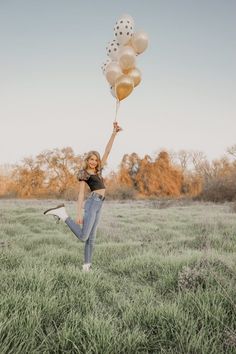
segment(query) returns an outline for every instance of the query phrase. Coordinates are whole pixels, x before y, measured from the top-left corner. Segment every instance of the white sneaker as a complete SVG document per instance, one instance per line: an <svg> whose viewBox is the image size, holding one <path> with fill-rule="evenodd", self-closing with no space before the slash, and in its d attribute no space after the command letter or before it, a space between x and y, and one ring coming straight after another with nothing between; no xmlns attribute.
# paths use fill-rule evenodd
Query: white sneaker
<svg viewBox="0 0 236 354"><path fill-rule="evenodd" d="M44 214L45 215L51 215L55 216L58 220L59 221L60 219L64 221L68 218L68 215L66 211L65 206L64 204L61 204L54 208L51 208L45 211Z"/></svg>
<svg viewBox="0 0 236 354"><path fill-rule="evenodd" d="M83 263L83 268L81 269L85 272L87 272L91 271L91 263L85 263L84 265Z"/></svg>

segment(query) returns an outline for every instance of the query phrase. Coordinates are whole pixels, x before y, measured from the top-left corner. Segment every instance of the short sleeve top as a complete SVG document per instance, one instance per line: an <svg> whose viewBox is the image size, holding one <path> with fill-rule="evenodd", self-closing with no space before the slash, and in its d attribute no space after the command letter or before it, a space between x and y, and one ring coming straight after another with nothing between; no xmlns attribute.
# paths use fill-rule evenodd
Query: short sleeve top
<svg viewBox="0 0 236 354"><path fill-rule="evenodd" d="M85 169L81 169L78 173L77 177L79 181L85 181L88 185L89 186L91 191L94 191L100 189L105 189L104 181L101 173L102 171L102 169L99 173L95 174L89 174Z"/></svg>

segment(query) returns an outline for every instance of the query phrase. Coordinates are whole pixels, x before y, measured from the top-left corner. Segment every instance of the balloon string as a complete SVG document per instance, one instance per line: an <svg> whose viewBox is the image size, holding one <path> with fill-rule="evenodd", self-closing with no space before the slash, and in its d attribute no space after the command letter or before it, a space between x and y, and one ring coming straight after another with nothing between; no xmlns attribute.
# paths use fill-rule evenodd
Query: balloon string
<svg viewBox="0 0 236 354"><path fill-rule="evenodd" d="M116 123L118 111L120 106L120 102L117 98L116 103L116 111L114 123L115 121Z"/></svg>

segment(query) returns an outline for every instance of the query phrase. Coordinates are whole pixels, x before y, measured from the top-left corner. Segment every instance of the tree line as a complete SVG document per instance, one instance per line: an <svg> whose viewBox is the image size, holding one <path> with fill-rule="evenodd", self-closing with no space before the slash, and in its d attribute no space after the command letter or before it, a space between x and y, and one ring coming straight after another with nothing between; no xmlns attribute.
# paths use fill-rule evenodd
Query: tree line
<svg viewBox="0 0 236 354"><path fill-rule="evenodd" d="M209 163L203 152L182 150L177 152L160 150L152 158L149 154L141 158L136 152L124 155L117 171L112 172L104 178L107 186L107 197L113 199L163 197L181 197L185 196L215 201L236 200L236 145L228 148L224 156ZM31 198L61 198L71 200L77 199L78 187L77 174L82 165L84 155L76 155L71 147L66 147L61 149L46 150L34 157L26 157L18 164L14 166L1 166L0 171L0 197Z"/></svg>

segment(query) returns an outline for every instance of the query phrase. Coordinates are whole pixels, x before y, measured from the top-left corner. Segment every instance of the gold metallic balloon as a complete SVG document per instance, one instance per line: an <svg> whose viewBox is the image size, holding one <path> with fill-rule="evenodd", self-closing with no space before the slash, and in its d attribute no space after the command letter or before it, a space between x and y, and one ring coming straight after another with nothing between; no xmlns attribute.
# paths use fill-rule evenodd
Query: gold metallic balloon
<svg viewBox="0 0 236 354"><path fill-rule="evenodd" d="M128 73L132 70L130 69L124 69L122 70L123 74L128 75Z"/></svg>
<svg viewBox="0 0 236 354"><path fill-rule="evenodd" d="M134 83L134 87L136 87L141 81L141 71L137 68L136 68L129 70L127 73L127 75L131 77L132 78Z"/></svg>
<svg viewBox="0 0 236 354"><path fill-rule="evenodd" d="M116 80L115 87L115 91L117 99L120 101L127 97L133 91L134 85L133 79L130 76L126 75L122 75Z"/></svg>

